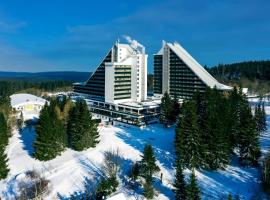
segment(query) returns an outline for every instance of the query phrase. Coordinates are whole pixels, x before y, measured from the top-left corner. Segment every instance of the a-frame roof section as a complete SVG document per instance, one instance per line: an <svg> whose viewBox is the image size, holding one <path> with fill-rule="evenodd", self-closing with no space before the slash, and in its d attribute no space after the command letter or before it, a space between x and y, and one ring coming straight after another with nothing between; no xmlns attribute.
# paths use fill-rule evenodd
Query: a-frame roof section
<svg viewBox="0 0 270 200"><path fill-rule="evenodd" d="M211 88L213 88L215 87L220 90L228 90L232 89L231 87L224 85L220 83L211 75L189 54L181 45L175 42L174 44L170 43L166 43L173 52L190 68L205 84Z"/></svg>

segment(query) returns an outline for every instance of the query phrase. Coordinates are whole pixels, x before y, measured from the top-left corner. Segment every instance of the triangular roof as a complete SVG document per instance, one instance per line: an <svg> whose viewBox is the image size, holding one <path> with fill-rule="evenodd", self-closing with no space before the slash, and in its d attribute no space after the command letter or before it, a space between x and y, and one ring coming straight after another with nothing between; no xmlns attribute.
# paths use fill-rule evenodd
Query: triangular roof
<svg viewBox="0 0 270 200"><path fill-rule="evenodd" d="M182 47L179 43L169 43L163 42L163 46L162 47L156 55L162 55L165 45L166 45L183 61L199 78L208 86L212 88L216 87L217 89L222 90L230 90L233 88L220 83L206 70Z"/></svg>

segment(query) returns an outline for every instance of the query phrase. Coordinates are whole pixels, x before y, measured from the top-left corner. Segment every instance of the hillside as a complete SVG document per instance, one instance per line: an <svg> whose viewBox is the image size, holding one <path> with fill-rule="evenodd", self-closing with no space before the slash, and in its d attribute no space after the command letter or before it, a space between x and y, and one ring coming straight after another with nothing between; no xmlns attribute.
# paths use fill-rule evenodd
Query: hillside
<svg viewBox="0 0 270 200"><path fill-rule="evenodd" d="M88 79L91 73L87 72L64 71L48 72L39 72L35 73L25 72L6 72L0 71L0 80L8 80L12 79L17 80L29 80L33 81L38 80L38 81L45 80L54 80L73 81L84 81Z"/></svg>
<svg viewBox="0 0 270 200"><path fill-rule="evenodd" d="M26 179L25 173L29 170L35 170L39 172L51 182L51 192L45 199L68 199L72 195L79 197L84 192L87 187L90 190L95 187L96 182L102 177L102 165L104 157L104 153L108 150L118 148L121 153L122 159L121 183L118 192L124 193L128 200L143 199L142 192L139 187L135 191L127 186L129 168L130 164L141 159L144 144L148 143L153 146L161 172L154 177L156 181L154 185L157 191L157 197L154 199L165 200L174 199L174 195L172 191L175 171L174 166L174 127L165 128L160 124L155 124L143 129L137 127L121 126L99 127L100 135L100 143L94 148L90 148L82 152L78 152L68 149L51 161L43 162L36 160L31 156L34 150L32 144L35 138L35 127L31 125L24 127L22 131L14 130L6 151L9 159L10 173L7 179L0 181L0 198L7 199L13 199L18 192L18 185ZM231 163L223 170L212 171L202 170L197 170L196 174L202 193L202 200L213 199L225 199L230 192L235 198L245 200L254 199L254 196L260 194L260 187L259 172L257 168L249 167L241 167L238 163L236 157L233 157ZM269 101L266 107L267 115L268 130L261 134L260 141L263 155L266 154L270 144L270 133L269 129L270 117ZM188 169L184 173L187 178L191 172ZM159 180L161 173L163 174L163 182ZM257 199L263 199L259 195ZM254 99L254 103L259 101Z"/></svg>

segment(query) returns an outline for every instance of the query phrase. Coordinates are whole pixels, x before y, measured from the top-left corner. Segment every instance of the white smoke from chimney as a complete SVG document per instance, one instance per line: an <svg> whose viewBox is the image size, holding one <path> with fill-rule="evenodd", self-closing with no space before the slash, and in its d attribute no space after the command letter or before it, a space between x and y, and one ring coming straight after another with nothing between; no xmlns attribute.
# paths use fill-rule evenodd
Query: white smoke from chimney
<svg viewBox="0 0 270 200"><path fill-rule="evenodd" d="M132 48L137 49L139 48L137 47L141 48L142 53L145 53L145 47L137 41L133 39L129 36L127 35L123 35L123 36L126 40L131 46Z"/></svg>

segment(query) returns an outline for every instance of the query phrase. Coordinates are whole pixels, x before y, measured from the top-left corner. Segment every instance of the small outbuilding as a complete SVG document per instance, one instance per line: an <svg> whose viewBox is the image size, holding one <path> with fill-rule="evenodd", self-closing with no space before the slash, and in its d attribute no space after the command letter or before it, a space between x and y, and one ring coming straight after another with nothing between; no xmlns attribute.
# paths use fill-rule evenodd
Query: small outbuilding
<svg viewBox="0 0 270 200"><path fill-rule="evenodd" d="M24 117L25 116L35 116L39 115L40 110L43 108L47 101L47 100L44 99L34 95L30 94L20 93L22 94L14 94L10 96L11 102L12 110L18 113L22 113Z"/></svg>

